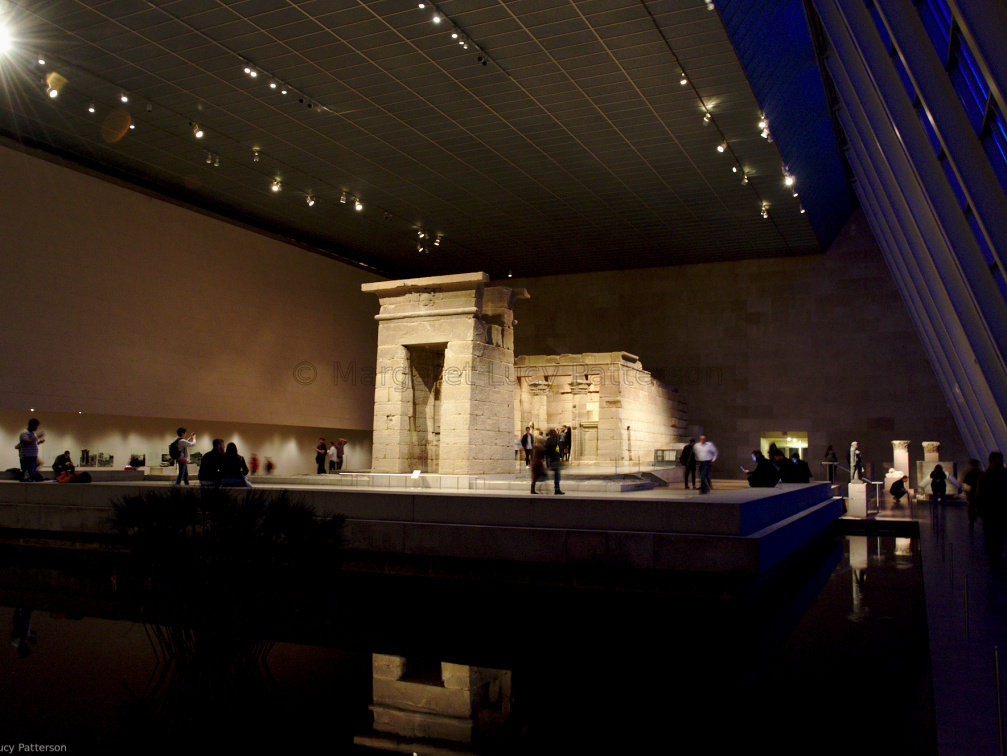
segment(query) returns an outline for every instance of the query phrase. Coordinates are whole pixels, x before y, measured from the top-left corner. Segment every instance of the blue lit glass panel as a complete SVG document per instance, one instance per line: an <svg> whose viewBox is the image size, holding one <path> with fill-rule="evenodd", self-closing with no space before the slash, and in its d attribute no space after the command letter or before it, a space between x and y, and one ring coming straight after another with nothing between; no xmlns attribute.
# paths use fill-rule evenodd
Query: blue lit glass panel
<svg viewBox="0 0 1007 756"><path fill-rule="evenodd" d="M950 35L950 14L947 8L941 0L922 0L917 6L925 27L939 56L942 61L947 61Z"/></svg>
<svg viewBox="0 0 1007 756"><path fill-rule="evenodd" d="M1007 124L999 107L994 107L994 111L990 126L990 131L982 138L982 143L990 163L1006 195L1007 193Z"/></svg>
<svg viewBox="0 0 1007 756"><path fill-rule="evenodd" d="M995 260L993 253L986 241L986 237L982 232L974 213L969 211L966 215L969 225L986 261L987 266L991 265Z"/></svg>
<svg viewBox="0 0 1007 756"><path fill-rule="evenodd" d="M956 56L962 69L963 75L968 82L977 99L984 105L989 96L989 91L984 78L977 64L976 59L966 41L959 36L959 47Z"/></svg>
<svg viewBox="0 0 1007 756"><path fill-rule="evenodd" d="M967 203L965 194L961 185L948 159L944 157L939 160L945 174L946 178L954 193L960 209L964 209Z"/></svg>
<svg viewBox="0 0 1007 756"><path fill-rule="evenodd" d="M886 27L881 18L876 5L872 4L869 9L876 28L878 31L886 50L890 52L892 48L890 36Z"/></svg>
<svg viewBox="0 0 1007 756"><path fill-rule="evenodd" d="M950 77L963 108L974 130L978 133L982 126L984 100L983 106L980 106L963 75L960 65L954 64L949 73Z"/></svg>

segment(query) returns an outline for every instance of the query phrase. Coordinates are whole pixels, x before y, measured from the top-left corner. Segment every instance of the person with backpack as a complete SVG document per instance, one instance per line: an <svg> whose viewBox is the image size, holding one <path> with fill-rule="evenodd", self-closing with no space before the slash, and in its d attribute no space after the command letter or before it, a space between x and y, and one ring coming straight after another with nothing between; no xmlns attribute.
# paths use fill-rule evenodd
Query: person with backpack
<svg viewBox="0 0 1007 756"><path fill-rule="evenodd" d="M169 446L169 455L178 465L178 473L174 484L179 485L184 481L184 485L189 485L188 468L189 458L189 448L195 445L195 437L194 433L187 433L186 427L179 427L177 430L177 437Z"/></svg>

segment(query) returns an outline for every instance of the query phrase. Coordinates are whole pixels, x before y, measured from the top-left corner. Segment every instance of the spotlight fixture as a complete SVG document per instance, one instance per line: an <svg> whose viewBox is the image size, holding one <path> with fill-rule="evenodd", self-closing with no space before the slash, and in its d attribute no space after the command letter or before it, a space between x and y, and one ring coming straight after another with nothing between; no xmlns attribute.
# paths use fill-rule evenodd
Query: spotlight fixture
<svg viewBox="0 0 1007 756"><path fill-rule="evenodd" d="M797 198L799 196L797 191L796 188L795 188L792 193L793 197Z"/></svg>
<svg viewBox="0 0 1007 756"><path fill-rule="evenodd" d="M252 147L253 155L253 162L259 162L260 156L260 152L259 148Z"/></svg>
<svg viewBox="0 0 1007 756"><path fill-rule="evenodd" d="M190 126L192 127L194 137L198 139L203 137L204 133L203 129L197 124L193 122L190 122Z"/></svg>
<svg viewBox="0 0 1007 756"><path fill-rule="evenodd" d="M49 97L53 99L57 97L59 93L57 89L51 85L47 85L46 90Z"/></svg>
<svg viewBox="0 0 1007 756"><path fill-rule="evenodd" d="M252 78L256 78L258 75L258 73L254 68L249 70L249 76Z"/></svg>
<svg viewBox="0 0 1007 756"><path fill-rule="evenodd" d="M441 18L439 14L435 13L432 18L432 20L434 24L438 24L441 22Z"/></svg>
<svg viewBox="0 0 1007 756"><path fill-rule="evenodd" d="M438 233L435 238L434 241L434 246L440 246L440 243L442 238L442 234Z"/></svg>
<svg viewBox="0 0 1007 756"><path fill-rule="evenodd" d="M219 167L220 163L220 159L219 155L215 155L213 164L215 167Z"/></svg>
<svg viewBox="0 0 1007 756"><path fill-rule="evenodd" d="M711 120L711 114L707 111L703 118L704 124L709 124Z"/></svg>
<svg viewBox="0 0 1007 756"><path fill-rule="evenodd" d="M760 134L762 138L766 139L771 142L772 142L771 132L767 128L763 128Z"/></svg>
<svg viewBox="0 0 1007 756"><path fill-rule="evenodd" d="M737 165L736 165L732 167L732 171L733 173L737 173L738 169Z"/></svg>
<svg viewBox="0 0 1007 756"><path fill-rule="evenodd" d="M757 127L761 130L764 130L768 128L768 123L765 118L764 115L759 122Z"/></svg>
<svg viewBox="0 0 1007 756"><path fill-rule="evenodd" d="M135 123L133 122L131 122L129 126L130 131L135 129Z"/></svg>
<svg viewBox="0 0 1007 756"><path fill-rule="evenodd" d="M456 31L452 33L452 39L458 39L458 35L459 36L457 31Z"/></svg>
<svg viewBox="0 0 1007 756"><path fill-rule="evenodd" d="M802 203L800 206L800 214L804 214L805 212L805 210Z"/></svg>
<svg viewBox="0 0 1007 756"><path fill-rule="evenodd" d="M746 185L750 182L748 178L747 173L743 173L743 175L741 181L742 185Z"/></svg>
<svg viewBox="0 0 1007 756"><path fill-rule="evenodd" d="M359 199L355 198L354 199L354 206L355 210L359 212L363 209L363 205L361 201Z"/></svg>
<svg viewBox="0 0 1007 756"><path fill-rule="evenodd" d="M212 164L213 158L212 153L207 152L206 159L206 163L208 164Z"/></svg>
<svg viewBox="0 0 1007 756"><path fill-rule="evenodd" d="M282 187L281 181L279 179L275 179L271 185L271 190L274 192L279 192Z"/></svg>
<svg viewBox="0 0 1007 756"><path fill-rule="evenodd" d="M725 152L728 146L726 141L721 142L717 147L717 151L721 153Z"/></svg>
<svg viewBox="0 0 1007 756"><path fill-rule="evenodd" d="M421 253L429 253L428 242L428 236L426 232L421 228L418 232L417 251Z"/></svg>
<svg viewBox="0 0 1007 756"><path fill-rule="evenodd" d="M768 211L768 205L764 203L763 203L761 212L761 216L765 219L768 219L769 216Z"/></svg>
<svg viewBox="0 0 1007 756"><path fill-rule="evenodd" d="M127 103L129 99L127 94L123 92L120 96L120 99L122 103Z"/></svg>
<svg viewBox="0 0 1007 756"><path fill-rule="evenodd" d="M715 10L715 5L713 1L714 0L707 0L706 5L707 11L711 11Z"/></svg>
<svg viewBox="0 0 1007 756"><path fill-rule="evenodd" d="M277 88L277 84L275 81L271 81L269 85L271 89L275 89Z"/></svg>
<svg viewBox="0 0 1007 756"><path fill-rule="evenodd" d="M340 197L340 202L341 204L345 204L347 199L347 192L343 191Z"/></svg>
<svg viewBox="0 0 1007 756"><path fill-rule="evenodd" d="M507 276L508 278L512 278L513 276L513 274L511 270L509 270Z"/></svg>
<svg viewBox="0 0 1007 756"><path fill-rule="evenodd" d="M315 203L315 198L311 195L307 195L306 198L306 202L307 206L312 207Z"/></svg>
<svg viewBox="0 0 1007 756"><path fill-rule="evenodd" d="M93 114L96 110L94 103L90 103L88 107L88 112Z"/></svg>
<svg viewBox="0 0 1007 756"><path fill-rule="evenodd" d="M252 69L249 67L247 66L243 69L246 74L250 75Z"/></svg>
<svg viewBox="0 0 1007 756"><path fill-rule="evenodd" d="M793 186L795 182L795 178L790 174L784 170L784 180L785 186L789 187Z"/></svg>
<svg viewBox="0 0 1007 756"><path fill-rule="evenodd" d="M688 80L686 76L683 71L680 82L680 85L685 86L688 84Z"/></svg>
<svg viewBox="0 0 1007 756"><path fill-rule="evenodd" d="M426 6L424 2L419 2L418 5L419 9L425 9Z"/></svg>
<svg viewBox="0 0 1007 756"><path fill-rule="evenodd" d="M3 39L3 46L4 50L10 49L11 43L9 36L5 32ZM38 65L42 66L46 66L46 61L44 57L40 54L37 59Z"/></svg>

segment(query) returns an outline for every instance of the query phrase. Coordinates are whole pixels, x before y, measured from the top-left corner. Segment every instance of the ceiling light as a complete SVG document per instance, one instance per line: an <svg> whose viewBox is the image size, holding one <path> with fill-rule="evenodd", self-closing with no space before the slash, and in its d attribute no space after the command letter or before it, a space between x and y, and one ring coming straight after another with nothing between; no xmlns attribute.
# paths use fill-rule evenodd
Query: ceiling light
<svg viewBox="0 0 1007 756"><path fill-rule="evenodd" d="M212 153L207 152L206 159L206 163L208 164L212 164L213 158Z"/></svg>
<svg viewBox="0 0 1007 756"><path fill-rule="evenodd" d="M805 210L802 203L800 206L800 213L803 214L805 213Z"/></svg>
<svg viewBox="0 0 1007 756"><path fill-rule="evenodd" d="M704 116L703 120L705 124L709 124L711 120L711 115L708 111Z"/></svg>
<svg viewBox="0 0 1007 756"><path fill-rule="evenodd" d="M253 162L259 162L260 152L259 148L252 148L253 154Z"/></svg>
<svg viewBox="0 0 1007 756"><path fill-rule="evenodd" d="M680 83L683 87L684 86L688 84L688 80L686 76L683 71L682 76Z"/></svg>
<svg viewBox="0 0 1007 756"><path fill-rule="evenodd" d="M426 6L424 2L419 2L418 5L419 9L425 9Z"/></svg>
<svg viewBox="0 0 1007 756"><path fill-rule="evenodd" d="M767 129L768 127L768 123L765 118L766 117L762 117L758 124L758 128L761 130Z"/></svg>
<svg viewBox="0 0 1007 756"><path fill-rule="evenodd" d="M442 235L443 234L438 233L434 241L434 246L439 246L441 241Z"/></svg>
<svg viewBox="0 0 1007 756"><path fill-rule="evenodd" d="M277 179L272 182L271 187L272 192L279 192L282 187L281 180Z"/></svg>
<svg viewBox="0 0 1007 756"><path fill-rule="evenodd" d="M127 103L128 101L128 96L125 92L120 95L120 99L122 103Z"/></svg>
<svg viewBox="0 0 1007 756"><path fill-rule="evenodd" d="M768 210L768 205L765 203L763 203L761 214L763 218L767 218L769 217Z"/></svg>
<svg viewBox="0 0 1007 756"><path fill-rule="evenodd" d="M707 11L711 11L715 10L715 5L713 1L714 0L707 0L706 5Z"/></svg>
<svg viewBox="0 0 1007 756"><path fill-rule="evenodd" d="M722 153L726 150L728 145L726 141L723 141L722 143L717 146L717 151Z"/></svg>
<svg viewBox="0 0 1007 756"><path fill-rule="evenodd" d="M513 276L512 270L511 272L509 269L507 277L510 278L514 277Z"/></svg>
<svg viewBox="0 0 1007 756"><path fill-rule="evenodd" d="M131 122L129 126L129 127L131 130L135 129L135 123Z"/></svg>
<svg viewBox="0 0 1007 756"><path fill-rule="evenodd" d="M354 207L356 211L360 212L363 208L362 202L358 199L354 198Z"/></svg>
<svg viewBox="0 0 1007 756"><path fill-rule="evenodd" d="M432 18L433 23L438 24L442 21L440 15L435 13Z"/></svg>
<svg viewBox="0 0 1007 756"><path fill-rule="evenodd" d="M215 155L213 164L215 167L219 167L220 163L220 159L219 155Z"/></svg>
<svg viewBox="0 0 1007 756"><path fill-rule="evenodd" d="M38 65L42 66L46 65L46 61L44 57L40 55L38 58ZM10 48L10 39L5 34L6 40L4 49L6 50Z"/></svg>
<svg viewBox="0 0 1007 756"><path fill-rule="evenodd" d="M285 88L281 89L281 95L286 95L288 92L289 91Z"/></svg>
<svg viewBox="0 0 1007 756"><path fill-rule="evenodd" d="M732 171L733 173L737 173L738 169L737 165L736 165L732 167Z"/></svg>
<svg viewBox="0 0 1007 756"><path fill-rule="evenodd" d="M798 192L795 187L792 193L795 198L799 196L798 193Z"/></svg>
<svg viewBox="0 0 1007 756"><path fill-rule="evenodd" d="M742 185L747 185L749 181L747 174L748 173L743 173L743 176L741 181Z"/></svg>
<svg viewBox="0 0 1007 756"><path fill-rule="evenodd" d="M47 85L46 90L50 98L56 98L59 94L57 89L51 85Z"/></svg>
<svg viewBox="0 0 1007 756"><path fill-rule="evenodd" d="M344 190L341 195L340 199L340 203L345 204L347 199L347 194Z"/></svg>
<svg viewBox="0 0 1007 756"><path fill-rule="evenodd" d="M793 186L795 182L795 178L790 174L785 171L784 174L784 182L787 187Z"/></svg>
<svg viewBox="0 0 1007 756"><path fill-rule="evenodd" d="M307 195L306 200L306 204L310 207L314 205L315 203L315 199L312 195Z"/></svg>
<svg viewBox="0 0 1007 756"><path fill-rule="evenodd" d="M190 126L191 126L193 130L193 134L196 139L204 137L204 132L202 128L196 123L190 122Z"/></svg>
<svg viewBox="0 0 1007 756"><path fill-rule="evenodd" d="M452 39L458 39L458 35L459 36L457 32L453 32L452 35Z"/></svg>
<svg viewBox="0 0 1007 756"><path fill-rule="evenodd" d="M271 81L269 86L270 86L271 89L276 89L277 87L277 85L275 81Z"/></svg>
<svg viewBox="0 0 1007 756"><path fill-rule="evenodd" d="M258 73L255 69L250 69L249 73L250 77L255 78L257 77Z"/></svg>
<svg viewBox="0 0 1007 756"><path fill-rule="evenodd" d="M249 67L247 66L243 68L244 72L245 73L250 75L252 69Z"/></svg>
<svg viewBox="0 0 1007 756"><path fill-rule="evenodd" d="M91 113L95 113L96 108L95 107L94 103L90 103L88 108L88 112Z"/></svg>

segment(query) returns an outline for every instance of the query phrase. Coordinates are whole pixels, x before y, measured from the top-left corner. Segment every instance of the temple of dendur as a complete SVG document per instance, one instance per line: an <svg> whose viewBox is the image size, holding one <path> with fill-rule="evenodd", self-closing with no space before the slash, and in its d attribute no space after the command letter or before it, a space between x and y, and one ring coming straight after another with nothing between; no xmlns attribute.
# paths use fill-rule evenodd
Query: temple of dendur
<svg viewBox="0 0 1007 756"><path fill-rule="evenodd" d="M664 386L643 369L638 358L625 352L588 353L575 355L513 357L514 301L530 296L525 290L487 285L489 275L477 273L363 284L362 291L377 294L380 304L376 372L372 471L376 473L404 473L417 470L427 473L466 475L507 474L514 472L514 441L527 425L539 429L568 425L573 429L572 458L576 461L651 461L655 450L675 445L686 426L686 406L675 389Z"/></svg>

